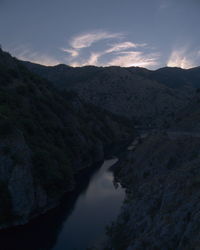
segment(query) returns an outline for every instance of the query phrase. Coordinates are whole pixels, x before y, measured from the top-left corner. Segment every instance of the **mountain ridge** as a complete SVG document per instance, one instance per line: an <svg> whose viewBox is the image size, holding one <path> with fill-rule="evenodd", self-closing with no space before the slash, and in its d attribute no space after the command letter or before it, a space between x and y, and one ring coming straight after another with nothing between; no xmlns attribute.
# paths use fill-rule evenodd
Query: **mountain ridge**
<svg viewBox="0 0 200 250"><path fill-rule="evenodd" d="M177 68L171 68L167 67L153 71L137 67L129 67L125 68L116 66L106 67L101 67L89 66L74 68L67 68L62 72L55 67L47 67L28 63L24 63L28 68L35 73L51 81L54 85L56 87L62 90L65 89L74 91L83 99L88 102L105 109L113 113L131 118L137 123L150 124L152 126L156 126L162 122L164 127L170 116L173 116L174 110L182 109L192 98L199 86L200 72L199 68L195 68L191 71ZM121 100L117 104L116 100ZM193 78L190 77L192 73Z"/></svg>

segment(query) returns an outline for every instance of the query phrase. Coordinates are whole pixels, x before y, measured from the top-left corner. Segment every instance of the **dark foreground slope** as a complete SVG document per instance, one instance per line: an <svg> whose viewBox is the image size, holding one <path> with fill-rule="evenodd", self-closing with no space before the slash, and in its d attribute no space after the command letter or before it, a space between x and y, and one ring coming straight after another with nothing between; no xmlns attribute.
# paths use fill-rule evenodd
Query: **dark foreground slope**
<svg viewBox="0 0 200 250"><path fill-rule="evenodd" d="M39 214L56 205L63 194L74 187L74 174L83 168L90 167L96 162L102 161L104 157L105 147L117 142L125 140L130 133L130 125L120 118L93 106L82 102L75 94L64 92L60 92L53 87L50 83L31 73L17 60L0 50L0 198L0 228L26 223L31 218Z"/></svg>

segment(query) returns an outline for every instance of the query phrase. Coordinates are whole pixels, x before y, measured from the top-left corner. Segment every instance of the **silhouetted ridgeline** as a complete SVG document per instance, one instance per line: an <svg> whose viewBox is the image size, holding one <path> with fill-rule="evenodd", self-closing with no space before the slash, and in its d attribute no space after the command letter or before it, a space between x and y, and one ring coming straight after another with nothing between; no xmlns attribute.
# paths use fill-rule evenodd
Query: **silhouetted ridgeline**
<svg viewBox="0 0 200 250"><path fill-rule="evenodd" d="M91 167L94 163L102 161L104 158L105 147L117 142L125 140L131 135L132 129L128 121L92 105L85 103L73 93L57 90L47 81L32 73L21 64L17 59L13 58L7 53L0 50L0 198L0 228L26 223L33 217L44 212L48 209L56 205L64 193L74 188L74 174L82 168Z"/></svg>
<svg viewBox="0 0 200 250"><path fill-rule="evenodd" d="M44 66L27 62L23 62L31 71L51 81L57 88L61 89L72 90L79 94L80 97L86 101L119 115L125 116L132 119L139 124L157 126L163 125L168 126L169 120L173 119L177 112L188 104L196 91L196 89L200 87L200 67L187 70L176 68L170 68L168 67L152 71L143 68L135 67L124 68L120 67L102 67L88 66L75 68L64 65L59 65L51 67Z"/></svg>

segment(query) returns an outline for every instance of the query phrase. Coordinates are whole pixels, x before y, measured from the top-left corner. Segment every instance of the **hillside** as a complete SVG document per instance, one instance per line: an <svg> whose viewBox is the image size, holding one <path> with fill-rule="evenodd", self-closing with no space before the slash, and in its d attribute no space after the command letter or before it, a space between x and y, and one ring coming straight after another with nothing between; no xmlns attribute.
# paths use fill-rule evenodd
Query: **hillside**
<svg viewBox="0 0 200 250"><path fill-rule="evenodd" d="M193 100L183 109L177 114L167 130L162 130L146 131L145 134L137 137L122 158L120 163L113 167L116 178L126 189L127 194L120 214L117 220L107 228L108 239L103 248L108 249L122 250L129 249L165 249L169 250L174 249L180 250L199 249L200 244L199 237L200 184L199 180L200 172L199 168L200 160L200 135L199 131L200 119L200 104L199 93L197 93Z"/></svg>
<svg viewBox="0 0 200 250"><path fill-rule="evenodd" d="M192 135L156 132L157 133L150 133L146 138L140 139L140 142L133 151L129 151L114 168L117 180L126 188L127 195L119 216L117 220L107 228L108 239L103 249L113 249L117 250L134 249L146 249L150 250L157 249L164 249L168 250L175 249L179 250L198 249L200 244L199 237L199 214L200 204L199 200L200 192L200 185L199 181L200 171L199 169L200 159L199 151L200 147L200 138Z"/></svg>
<svg viewBox="0 0 200 250"><path fill-rule="evenodd" d="M95 166L94 164L103 160L106 148L114 143L126 140L133 131L128 121L96 107L90 104L84 102L74 94L65 91L61 92L53 87L51 83L28 71L18 60L13 58L7 53L0 50L0 193L1 197L0 202L0 228L26 223L33 217L44 212L57 204L64 193L73 189L75 184L74 175L83 168Z"/></svg>
<svg viewBox="0 0 200 250"><path fill-rule="evenodd" d="M169 87L174 89L193 88L199 88L200 86L200 67L197 67L189 69L185 69L174 67L166 67L158 69L159 70L152 71L145 69L134 67L132 67L128 69L130 70L130 71L139 75L143 77L151 79L161 83Z"/></svg>
<svg viewBox="0 0 200 250"><path fill-rule="evenodd" d="M127 250L138 249L198 249L199 243L199 210L200 184L199 186L200 142L199 126L200 122L200 101L198 85L199 68L185 70L174 68L165 68L154 71L138 68L130 68L110 67L100 68L91 66L80 68L74 68L64 65L48 67L30 63L25 63L13 58L7 53L0 50L0 193L0 228L3 228L26 223L32 218L57 205L63 194L73 189L75 185L75 175L82 169L90 167L103 160L106 150L113 145L129 140L132 135L136 136L136 128L133 132L134 125L143 125L154 126L153 130L142 126L145 131L145 135L141 134L141 127L137 132L138 136L126 152L122 153L119 163L112 167L116 178L126 190L126 197L119 216L116 221L107 227L107 239L101 249Z"/></svg>
<svg viewBox="0 0 200 250"><path fill-rule="evenodd" d="M174 113L185 107L192 97L195 92L195 89L199 87L200 72L199 68L189 70L185 70L177 68L165 68L154 71L135 67L128 68L114 67L99 67L90 66L75 68L64 65L59 65L52 67L47 67L35 64L24 62L25 65L32 71L53 82L56 87L60 89L66 89L75 91L83 99L88 102L117 114L131 118L138 124L154 126L166 125L170 119L174 117Z"/></svg>
<svg viewBox="0 0 200 250"><path fill-rule="evenodd" d="M196 94L188 105L183 109L178 112L172 123L172 129L182 131L189 131L193 133L197 133L197 135L200 131L200 94L198 89Z"/></svg>

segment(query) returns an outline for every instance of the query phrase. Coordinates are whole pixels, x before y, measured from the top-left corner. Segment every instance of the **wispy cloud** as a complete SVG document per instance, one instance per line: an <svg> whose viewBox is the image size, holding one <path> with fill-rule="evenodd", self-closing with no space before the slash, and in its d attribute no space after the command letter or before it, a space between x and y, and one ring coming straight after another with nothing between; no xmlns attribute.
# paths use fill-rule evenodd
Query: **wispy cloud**
<svg viewBox="0 0 200 250"><path fill-rule="evenodd" d="M69 54L73 57L77 57L79 54L78 50L72 49L67 49L64 48L60 49L64 52L70 53Z"/></svg>
<svg viewBox="0 0 200 250"><path fill-rule="evenodd" d="M67 52L69 56L66 60L69 65L74 66L83 66L88 65L105 66L109 65L130 66L136 66L151 67L157 64L158 58L158 54L155 53L145 52L141 50L147 50L147 47L151 52L153 49L149 47L148 48L146 43L136 43L132 41L127 39L127 35L120 33L115 33L99 30L101 31L90 32L78 35L72 38L69 42L67 47L61 50ZM97 45L96 44L97 42L102 42ZM99 45L102 49L99 51Z"/></svg>
<svg viewBox="0 0 200 250"><path fill-rule="evenodd" d="M88 59L81 63L77 63L77 62L72 63L72 66L79 66L92 65L96 65L101 66L104 64L99 63L99 59L103 56L107 55L108 54L113 54L113 55L117 53L118 52L128 50L126 49L141 47L146 46L146 44L138 44L130 42L120 42L122 43L117 43L113 44L110 48L100 52L91 52L91 54ZM77 56L76 54L75 56Z"/></svg>
<svg viewBox="0 0 200 250"><path fill-rule="evenodd" d="M75 49L80 49L84 48L89 47L94 43L98 41L107 39L123 37L121 33L112 33L104 31L95 31L97 32L92 32L79 35L73 38L70 43L71 47Z"/></svg>
<svg viewBox="0 0 200 250"><path fill-rule="evenodd" d="M88 59L86 60L80 61L82 62L75 61L70 64L71 66L76 67L84 66L89 65L93 65L100 66L99 61L98 62L99 58L104 54L99 52L92 52Z"/></svg>
<svg viewBox="0 0 200 250"><path fill-rule="evenodd" d="M109 39L118 39L122 37L123 37L122 33L113 33L105 31L92 31L94 32L83 33L85 34L78 35L71 39L71 40L69 43L69 48L61 48L61 50L68 53L72 57L77 57L79 54L80 56L80 51L85 48L91 47L93 44L99 41Z"/></svg>
<svg viewBox="0 0 200 250"><path fill-rule="evenodd" d="M108 65L113 65L125 67L137 66L142 67L152 67L157 65L158 63L158 59L160 55L157 53L146 54L146 53L139 51L129 51L127 52L123 52L119 53L119 55L115 57L109 62L108 61Z"/></svg>
<svg viewBox="0 0 200 250"><path fill-rule="evenodd" d="M112 47L106 50L106 53L119 52L117 51L128 50L126 49L141 47L146 46L146 44L139 44L131 42L127 41L129 42L124 42L113 44Z"/></svg>
<svg viewBox="0 0 200 250"><path fill-rule="evenodd" d="M25 46L21 46L14 49L13 48L12 54L18 58L19 59L26 61L31 61L31 62L40 64L48 66L53 66L60 63L57 59L53 58L53 57L46 54L43 54L39 52L36 52L30 49Z"/></svg>
<svg viewBox="0 0 200 250"><path fill-rule="evenodd" d="M86 63L88 65L97 65L98 63L99 58L102 56L102 53L91 53L91 55L89 59Z"/></svg>
<svg viewBox="0 0 200 250"><path fill-rule="evenodd" d="M185 69L194 67L196 65L195 60L196 59L193 53L192 52L188 52L188 50L184 47L185 48L181 48L173 50L171 54L167 63L167 66L172 67L176 67L185 68ZM198 54L199 53L195 54L198 55Z"/></svg>

